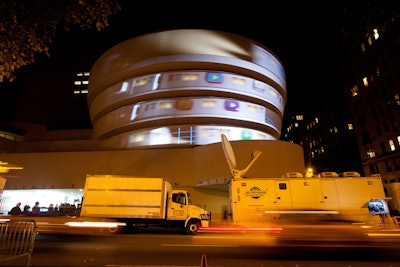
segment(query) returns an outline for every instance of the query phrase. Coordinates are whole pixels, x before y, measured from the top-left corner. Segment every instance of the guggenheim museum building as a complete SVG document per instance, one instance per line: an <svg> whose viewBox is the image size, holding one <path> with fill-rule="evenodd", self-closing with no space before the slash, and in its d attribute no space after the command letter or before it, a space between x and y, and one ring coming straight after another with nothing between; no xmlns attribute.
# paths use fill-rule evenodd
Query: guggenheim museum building
<svg viewBox="0 0 400 267"><path fill-rule="evenodd" d="M266 47L248 38L225 32L197 29L183 29L151 33L127 40L112 47L99 57L90 70L87 100L92 126L89 130L52 131L40 128L20 126L21 134L2 132L0 139L1 154L0 177L1 192L0 212L5 213L18 202L32 206L37 200L42 207L64 203L79 205L82 200L86 174L125 175L147 177L165 177L174 187L187 189L192 194L192 202L212 212L214 220L225 220L224 214L229 211L228 183L232 175L221 144L221 134L225 135L231 143L239 169L246 167L254 150L258 150L262 154L245 176L262 178L281 177L289 172L304 173L305 167L302 146L279 140L287 97L284 67L279 58Z"/></svg>

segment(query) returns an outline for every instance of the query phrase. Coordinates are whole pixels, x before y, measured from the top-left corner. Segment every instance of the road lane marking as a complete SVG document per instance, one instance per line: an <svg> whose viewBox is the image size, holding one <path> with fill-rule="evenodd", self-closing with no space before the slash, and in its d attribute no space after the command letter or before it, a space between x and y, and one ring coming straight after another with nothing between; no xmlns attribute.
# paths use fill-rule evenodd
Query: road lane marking
<svg viewBox="0 0 400 267"><path fill-rule="evenodd" d="M191 244L161 244L161 246L178 247L240 247L237 245L209 245L201 244L197 245Z"/></svg>

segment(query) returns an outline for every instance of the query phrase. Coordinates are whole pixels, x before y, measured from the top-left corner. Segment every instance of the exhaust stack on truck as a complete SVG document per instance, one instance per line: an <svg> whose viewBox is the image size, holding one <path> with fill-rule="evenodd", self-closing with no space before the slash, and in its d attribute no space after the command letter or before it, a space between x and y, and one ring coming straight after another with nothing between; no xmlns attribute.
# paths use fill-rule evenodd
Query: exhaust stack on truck
<svg viewBox="0 0 400 267"><path fill-rule="evenodd" d="M184 228L188 234L195 235L200 227L209 227L210 217L209 212L197 206L192 205L191 200L190 193L185 190L173 189L171 185L165 178L155 177L139 177L116 175L87 175L86 180L81 210L81 217L113 218L125 223L127 228L133 228L139 226L159 226L167 228Z"/></svg>

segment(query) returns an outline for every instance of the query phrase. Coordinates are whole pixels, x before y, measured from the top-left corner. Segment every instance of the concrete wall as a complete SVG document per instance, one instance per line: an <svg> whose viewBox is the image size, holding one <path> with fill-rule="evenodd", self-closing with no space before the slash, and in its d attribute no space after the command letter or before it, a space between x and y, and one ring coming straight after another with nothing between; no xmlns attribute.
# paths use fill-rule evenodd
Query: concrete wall
<svg viewBox="0 0 400 267"><path fill-rule="evenodd" d="M229 202L227 182L232 177L223 152L221 143L216 143L190 148L175 148L105 151L29 153L15 153L1 154L1 160L23 167L23 170L11 170L2 176L7 179L4 190L39 189L61 189L84 188L86 174L114 174L140 176L165 176L175 188L184 188L191 192L193 203L206 208L212 212L214 220L218 221L224 219L224 211L228 209ZM236 157L238 170L244 169L250 160L251 151L258 150L263 152L247 174L246 177L280 177L285 173L291 171L304 173L305 169L303 153L301 146L292 143L280 141L235 141L231 143Z"/></svg>

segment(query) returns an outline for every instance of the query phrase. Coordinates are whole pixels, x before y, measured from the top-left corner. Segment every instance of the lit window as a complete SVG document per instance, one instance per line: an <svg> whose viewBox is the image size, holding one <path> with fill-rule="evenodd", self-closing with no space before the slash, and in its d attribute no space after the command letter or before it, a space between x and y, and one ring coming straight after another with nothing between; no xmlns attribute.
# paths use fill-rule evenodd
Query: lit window
<svg viewBox="0 0 400 267"><path fill-rule="evenodd" d="M396 105L400 106L398 105L400 105L400 101L399 94L396 94L394 97Z"/></svg>
<svg viewBox="0 0 400 267"><path fill-rule="evenodd" d="M389 141L389 145L392 152L393 151L395 150L395 145L393 140L391 138Z"/></svg>
<svg viewBox="0 0 400 267"><path fill-rule="evenodd" d="M83 76L83 73L77 73L77 76Z"/></svg>
<svg viewBox="0 0 400 267"><path fill-rule="evenodd" d="M377 29L374 29L373 32L374 39L377 40L379 38L379 34Z"/></svg>
<svg viewBox="0 0 400 267"><path fill-rule="evenodd" d="M89 84L89 81L82 81L82 84L86 85Z"/></svg>
<svg viewBox="0 0 400 267"><path fill-rule="evenodd" d="M302 121L303 119L303 115L296 115L296 120L298 121Z"/></svg>
<svg viewBox="0 0 400 267"><path fill-rule="evenodd" d="M363 42L361 45L362 52L365 52L366 48L365 50L365 45Z"/></svg>
<svg viewBox="0 0 400 267"><path fill-rule="evenodd" d="M370 37L368 37L368 44L371 45L372 45L372 38Z"/></svg>
<svg viewBox="0 0 400 267"><path fill-rule="evenodd" d="M357 96L358 94L358 88L356 84L351 90L351 93L353 97Z"/></svg>
<svg viewBox="0 0 400 267"><path fill-rule="evenodd" d="M371 158L375 157L375 153L373 149L371 148L369 149L368 149L367 153L367 157L370 158Z"/></svg>
<svg viewBox="0 0 400 267"><path fill-rule="evenodd" d="M365 87L368 87L368 78L366 77L363 78L363 83Z"/></svg>
<svg viewBox="0 0 400 267"><path fill-rule="evenodd" d="M88 94L88 90L87 89L85 90L81 90L81 93L86 94Z"/></svg>
<svg viewBox="0 0 400 267"><path fill-rule="evenodd" d="M79 90L75 90L74 89L73 94L79 94L81 92Z"/></svg>
<svg viewBox="0 0 400 267"><path fill-rule="evenodd" d="M400 147L400 136L397 136L397 141Z"/></svg>
<svg viewBox="0 0 400 267"><path fill-rule="evenodd" d="M83 83L80 81L75 81L74 84L77 85L81 85Z"/></svg>
<svg viewBox="0 0 400 267"><path fill-rule="evenodd" d="M85 72L84 75L85 76L89 76L91 74L89 72Z"/></svg>
<svg viewBox="0 0 400 267"><path fill-rule="evenodd" d="M353 130L353 125L352 124L348 124L348 128L349 130Z"/></svg>

